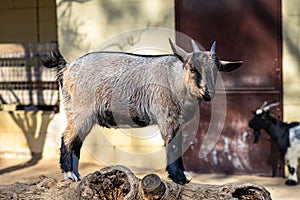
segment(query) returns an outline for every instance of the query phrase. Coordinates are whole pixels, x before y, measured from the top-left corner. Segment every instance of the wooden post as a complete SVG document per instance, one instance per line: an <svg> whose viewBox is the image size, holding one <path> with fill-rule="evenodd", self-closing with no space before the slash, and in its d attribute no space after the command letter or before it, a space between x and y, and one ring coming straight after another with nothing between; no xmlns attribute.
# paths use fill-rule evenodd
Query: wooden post
<svg viewBox="0 0 300 200"><path fill-rule="evenodd" d="M165 184L161 181L160 177L154 174L148 174L150 175L146 175L141 181L141 183L143 194L144 199L151 200L157 200L162 198L165 193L166 189L166 188Z"/></svg>

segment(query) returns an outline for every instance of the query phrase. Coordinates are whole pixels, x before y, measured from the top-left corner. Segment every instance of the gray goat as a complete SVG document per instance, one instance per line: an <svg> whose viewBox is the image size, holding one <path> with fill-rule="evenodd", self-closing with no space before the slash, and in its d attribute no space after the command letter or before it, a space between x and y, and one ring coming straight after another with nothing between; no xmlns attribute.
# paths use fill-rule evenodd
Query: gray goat
<svg viewBox="0 0 300 200"><path fill-rule="evenodd" d="M197 110L198 100L210 101L215 96L215 84L218 71L229 72L239 68L243 62L235 62L221 61L215 53L216 43L214 42L210 51L202 51L192 39L193 52L189 54L169 40L172 49L175 54L165 55L140 55L128 53L112 52L95 52L87 54L68 64L59 52L52 52L43 62L45 67L58 69L57 77L62 89L63 101L67 115L67 126L62 136L60 166L66 177L76 181L81 179L78 169L81 145L94 124L109 128L138 127L144 127L149 125L158 124L167 152L167 170L171 179L175 182L182 185L188 182L191 178L184 168L182 158L182 148L181 144L182 136L180 130L183 123L190 119Z"/></svg>

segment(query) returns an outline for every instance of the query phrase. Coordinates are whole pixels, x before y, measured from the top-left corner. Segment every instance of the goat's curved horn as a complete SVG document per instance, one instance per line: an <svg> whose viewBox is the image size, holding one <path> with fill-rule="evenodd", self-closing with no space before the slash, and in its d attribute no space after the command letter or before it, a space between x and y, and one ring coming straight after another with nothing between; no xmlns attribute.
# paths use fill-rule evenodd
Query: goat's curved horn
<svg viewBox="0 0 300 200"><path fill-rule="evenodd" d="M264 107L263 110L266 111L270 110L271 108L279 105L279 102L274 102L276 103L272 103Z"/></svg>
<svg viewBox="0 0 300 200"><path fill-rule="evenodd" d="M175 44L173 42L169 37L169 42L172 49L173 53L180 57L183 61L186 61L188 57L188 53L184 50Z"/></svg>
<svg viewBox="0 0 300 200"><path fill-rule="evenodd" d="M263 101L263 103L260 107L259 109L263 110L268 103L267 102L266 100L264 103Z"/></svg>
<svg viewBox="0 0 300 200"><path fill-rule="evenodd" d="M194 40L193 39L191 40L193 51L194 53L201 52L200 48L198 46Z"/></svg>
<svg viewBox="0 0 300 200"><path fill-rule="evenodd" d="M216 41L214 41L211 47L210 51L211 53L215 53L216 47Z"/></svg>

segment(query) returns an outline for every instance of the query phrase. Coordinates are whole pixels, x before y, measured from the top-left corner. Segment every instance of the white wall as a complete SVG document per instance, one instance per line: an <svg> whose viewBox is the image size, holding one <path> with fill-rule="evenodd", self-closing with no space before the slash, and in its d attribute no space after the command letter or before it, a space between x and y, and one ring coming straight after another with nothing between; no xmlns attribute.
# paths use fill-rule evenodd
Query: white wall
<svg viewBox="0 0 300 200"><path fill-rule="evenodd" d="M68 60L72 60L87 52L92 51L105 41L111 37L122 32L138 28L153 27L161 27L173 29L175 25L174 14L174 0L108 0L96 0L82 1L82 3L67 1L57 0L58 34L58 38L61 50Z"/></svg>
<svg viewBox="0 0 300 200"><path fill-rule="evenodd" d="M284 103L284 120L289 122L294 121L300 121L300 65L300 0L286 0L282 2L282 10L283 32L283 81Z"/></svg>

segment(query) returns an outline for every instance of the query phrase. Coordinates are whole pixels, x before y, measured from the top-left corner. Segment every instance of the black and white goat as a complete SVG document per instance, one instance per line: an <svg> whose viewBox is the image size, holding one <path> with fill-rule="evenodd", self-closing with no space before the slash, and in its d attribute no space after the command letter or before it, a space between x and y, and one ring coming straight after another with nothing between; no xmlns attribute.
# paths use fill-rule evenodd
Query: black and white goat
<svg viewBox="0 0 300 200"><path fill-rule="evenodd" d="M278 103L274 103L267 105L267 102L264 102L262 106L254 112L254 118L249 121L249 126L254 130L255 138L254 142L256 143L258 141L260 134L260 129L264 129L270 136L272 140L276 143L277 147L287 163L289 172L290 173L288 179L285 183L288 185L294 185L298 184L297 170L298 164L298 159L300 156L300 122L285 123L280 120L275 118L275 117L270 111L271 107L278 106Z"/></svg>
<svg viewBox="0 0 300 200"><path fill-rule="evenodd" d="M218 71L230 72L240 67L242 62L236 62L220 61L215 52L216 46L214 42L210 51L202 51L192 39L193 52L189 54L170 40L170 44L174 54L166 55L143 55L115 52L95 52L87 54L68 64L59 52L53 53L43 61L44 66L58 69L58 78L62 88L63 102L67 115L67 125L62 138L60 164L65 177L75 181L81 179L78 169L79 160L82 143L90 131L93 125L97 123L101 126L109 128L136 127L144 127L150 125L157 124L159 128L166 147L167 155L167 170L171 179L176 183L183 184L189 182L190 177L184 169L182 159L181 128L183 124L192 117L197 110L198 100L210 101L214 97L216 80Z"/></svg>

